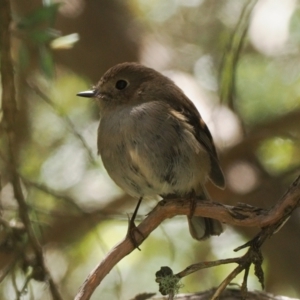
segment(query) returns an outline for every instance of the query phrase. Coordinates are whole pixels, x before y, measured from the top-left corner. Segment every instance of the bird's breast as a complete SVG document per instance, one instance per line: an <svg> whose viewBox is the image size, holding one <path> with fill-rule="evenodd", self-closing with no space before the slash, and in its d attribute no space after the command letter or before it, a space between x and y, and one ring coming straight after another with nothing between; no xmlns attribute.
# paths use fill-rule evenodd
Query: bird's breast
<svg viewBox="0 0 300 300"><path fill-rule="evenodd" d="M147 110L148 107L134 107L116 111L111 114L106 114L101 120L98 133L98 149L107 172L114 181L129 194L136 197L143 196L149 196L171 194L185 194L196 188L205 181L210 168L210 161L207 153L197 142L189 128L183 124L184 120L181 120L172 115L165 107L160 107L153 115L153 110Z"/></svg>

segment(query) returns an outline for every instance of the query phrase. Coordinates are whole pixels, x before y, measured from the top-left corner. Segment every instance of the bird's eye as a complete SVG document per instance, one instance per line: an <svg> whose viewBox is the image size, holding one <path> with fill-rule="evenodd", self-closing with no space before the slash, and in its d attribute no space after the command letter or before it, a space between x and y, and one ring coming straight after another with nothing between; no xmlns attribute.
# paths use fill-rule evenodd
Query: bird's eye
<svg viewBox="0 0 300 300"><path fill-rule="evenodd" d="M119 90L122 90L126 88L128 84L128 82L124 80L118 80L116 83L115 87Z"/></svg>

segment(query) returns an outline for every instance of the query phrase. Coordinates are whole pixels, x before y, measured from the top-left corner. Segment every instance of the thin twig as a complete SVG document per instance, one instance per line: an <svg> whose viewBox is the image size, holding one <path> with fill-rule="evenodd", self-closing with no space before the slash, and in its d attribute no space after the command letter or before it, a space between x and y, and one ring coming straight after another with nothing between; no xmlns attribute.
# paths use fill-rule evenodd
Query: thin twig
<svg viewBox="0 0 300 300"><path fill-rule="evenodd" d="M161 267L160 271L156 272L156 280L159 284L160 288L159 290L165 294L169 293L173 295L176 288L179 280L184 277L202 269L208 268L231 263L239 264L223 281L216 290L214 295L212 299L217 299L232 280L240 273L244 270L245 272L243 280L242 290L245 295L247 291L247 282L249 271L251 264L254 264L256 272L255 273L263 287L263 272L261 266L263 259L260 251L261 241L258 237L262 236L266 237L265 233L266 231L264 228L257 236L248 243L249 247L248 251L243 256L234 258L217 260L218 261L207 262L203 262L191 265L184 270L174 275L172 269L167 266ZM168 289L163 288L166 281L168 284ZM268 234L271 234L270 230Z"/></svg>
<svg viewBox="0 0 300 300"><path fill-rule="evenodd" d="M237 257L235 258L223 259L215 261L206 262L202 262L195 264L191 265L182 271L176 274L175 276L179 278L182 278L189 275L202 269L209 268L221 265L233 263L239 263L241 259L241 257Z"/></svg>
<svg viewBox="0 0 300 300"><path fill-rule="evenodd" d="M65 123L66 125L73 134L80 142L84 148L87 152L90 160L92 164L96 164L96 160L95 159L92 151L81 134L78 132L70 118L67 116L60 116ZM39 87L34 84L30 82L27 82L28 86L46 103L57 113L57 110L60 110L59 106L52 101L46 94L41 91Z"/></svg>
<svg viewBox="0 0 300 300"><path fill-rule="evenodd" d="M9 273L14 267L16 263L19 259L19 257L23 254L20 252L16 253L15 251L14 254L10 257L9 258L9 262L7 262L5 267L1 269L0 274L0 284Z"/></svg>
<svg viewBox="0 0 300 300"><path fill-rule="evenodd" d="M253 9L257 2L257 0L250 0L244 7L241 13L240 17L233 33L232 34L229 45L224 54L222 61L220 76L220 95L221 101L226 101L230 108L234 108L234 101L236 77L236 70L238 62L242 47L244 43L249 24L249 20Z"/></svg>
<svg viewBox="0 0 300 300"><path fill-rule="evenodd" d="M31 187L33 187L39 190L56 198L61 199L67 202L73 206L78 212L83 213L85 212L77 205L77 204L75 200L67 195L63 194L60 193L41 183L35 182L28 179L20 175L22 179L25 184Z"/></svg>
<svg viewBox="0 0 300 300"><path fill-rule="evenodd" d="M215 292L211 300L215 300L219 298L220 295L231 281L243 270L243 266L241 265L239 265L227 276L219 286Z"/></svg>

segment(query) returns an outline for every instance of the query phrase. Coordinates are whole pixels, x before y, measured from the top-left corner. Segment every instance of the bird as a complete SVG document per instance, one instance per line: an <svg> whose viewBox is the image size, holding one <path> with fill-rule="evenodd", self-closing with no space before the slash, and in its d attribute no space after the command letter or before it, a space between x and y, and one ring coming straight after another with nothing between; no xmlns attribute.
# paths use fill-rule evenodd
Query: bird
<svg viewBox="0 0 300 300"><path fill-rule="evenodd" d="M174 197L183 197L187 199L208 200L209 196L206 190L205 185L208 180L221 189L225 188L225 181L211 133L194 104L173 81L156 70L134 62L124 62L111 67L101 78L99 82L90 90L79 92L77 96L95 99L99 103L100 113L100 122L97 141L98 151L104 166L112 180L128 194L139 199L134 215L132 225L139 206L143 198L147 199L159 196L166 199ZM224 229L218 220L210 218L195 216L191 215L187 216L190 234L196 240L203 240L213 235L220 235Z"/></svg>

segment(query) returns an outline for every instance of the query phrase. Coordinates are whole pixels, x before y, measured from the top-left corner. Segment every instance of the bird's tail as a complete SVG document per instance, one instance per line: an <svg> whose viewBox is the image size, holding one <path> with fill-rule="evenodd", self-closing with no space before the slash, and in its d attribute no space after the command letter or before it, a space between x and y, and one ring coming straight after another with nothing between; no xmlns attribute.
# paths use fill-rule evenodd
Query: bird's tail
<svg viewBox="0 0 300 300"><path fill-rule="evenodd" d="M189 217L188 215L187 219L188 217L189 230L192 237L197 240L203 240L213 235L220 235L223 231L223 227L221 223L217 220L209 218L195 216ZM201 202L200 198L201 199L209 200L210 198L204 187L203 186L201 194L197 193L197 197Z"/></svg>
<svg viewBox="0 0 300 300"><path fill-rule="evenodd" d="M214 219L195 216L196 217L188 217L188 221L190 233L193 238L198 240L202 240L206 239L212 235L219 235L223 232L223 228L221 223L217 220Z"/></svg>

